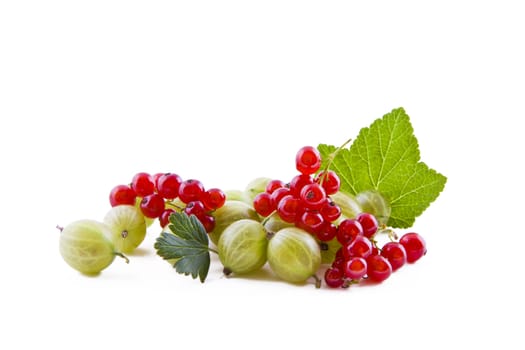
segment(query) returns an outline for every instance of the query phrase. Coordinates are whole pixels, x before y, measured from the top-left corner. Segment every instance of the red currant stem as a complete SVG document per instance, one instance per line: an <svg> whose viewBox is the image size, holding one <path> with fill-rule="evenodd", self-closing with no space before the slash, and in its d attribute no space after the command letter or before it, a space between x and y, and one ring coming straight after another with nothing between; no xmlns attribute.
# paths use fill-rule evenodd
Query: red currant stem
<svg viewBox="0 0 525 350"><path fill-rule="evenodd" d="M344 281L344 285L343 283L342 288L348 288L352 285L357 284L359 284L360 281L359 280L349 279L345 279Z"/></svg>
<svg viewBox="0 0 525 350"><path fill-rule="evenodd" d="M185 209L184 208L179 206L175 204L171 201L166 201L166 205L175 209L177 209L181 211Z"/></svg>
<svg viewBox="0 0 525 350"><path fill-rule="evenodd" d="M389 239L392 241L397 241L398 239L398 237L396 233L390 228L389 228L384 224L382 224L378 229L377 233L382 233L387 234Z"/></svg>
<svg viewBox="0 0 525 350"><path fill-rule="evenodd" d="M335 158L340 151L348 144L353 140L350 138L341 145L333 152L328 156L328 161L324 169L323 170L323 175L320 180L319 185L323 186L322 185L328 175L328 171L330 168Z"/></svg>
<svg viewBox="0 0 525 350"><path fill-rule="evenodd" d="M261 223L264 226L269 219L271 215L275 213L278 210L275 210L271 213L266 217L265 217Z"/></svg>
<svg viewBox="0 0 525 350"><path fill-rule="evenodd" d="M127 264L129 264L129 259L123 254L119 252L114 252L115 255L120 257L124 259Z"/></svg>
<svg viewBox="0 0 525 350"><path fill-rule="evenodd" d="M60 232L62 232L64 228L61 226L57 224L56 227Z"/></svg>
<svg viewBox="0 0 525 350"><path fill-rule="evenodd" d="M214 253L218 255L219 255L219 252L216 250L210 247L208 247L208 249L209 251Z"/></svg>
<svg viewBox="0 0 525 350"><path fill-rule="evenodd" d="M315 288L317 289L321 288L322 281L317 275L313 274L312 276L315 280Z"/></svg>
<svg viewBox="0 0 525 350"><path fill-rule="evenodd" d="M369 239L373 246L379 250L380 252L381 250L381 249L378 245L378 244L377 240L376 240L372 238Z"/></svg>

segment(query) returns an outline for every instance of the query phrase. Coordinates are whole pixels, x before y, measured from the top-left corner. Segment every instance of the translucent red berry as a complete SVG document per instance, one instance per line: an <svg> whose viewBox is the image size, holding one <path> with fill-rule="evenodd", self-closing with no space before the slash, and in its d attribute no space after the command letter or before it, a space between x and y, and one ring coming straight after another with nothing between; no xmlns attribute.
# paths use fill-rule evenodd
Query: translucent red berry
<svg viewBox="0 0 525 350"><path fill-rule="evenodd" d="M167 226L169 223L169 217L172 216L170 215L176 211L172 209L165 209L160 216L159 219L160 226L163 228Z"/></svg>
<svg viewBox="0 0 525 350"><path fill-rule="evenodd" d="M372 244L369 239L362 235L358 235L351 241L343 246L343 255L346 260L348 260L353 257L359 257L366 258L372 254Z"/></svg>
<svg viewBox="0 0 525 350"><path fill-rule="evenodd" d="M337 174L333 171L329 170L330 171L323 171L318 174L315 179L315 182L320 184L324 188L327 195L331 195L337 193L340 188L340 180Z"/></svg>
<svg viewBox="0 0 525 350"><path fill-rule="evenodd" d="M345 276L350 279L355 280L359 280L365 276L367 272L367 263L365 259L361 257L353 257L343 263L343 267Z"/></svg>
<svg viewBox="0 0 525 350"><path fill-rule="evenodd" d="M144 215L149 218L158 218L162 214L165 209L165 203L163 198L158 194L151 194L144 197L143 198L140 204L140 207Z"/></svg>
<svg viewBox="0 0 525 350"><path fill-rule="evenodd" d="M356 218L356 219L361 225L363 229L363 234L364 236L369 238L371 237L377 232L379 224L375 216L369 213L360 213Z"/></svg>
<svg viewBox="0 0 525 350"><path fill-rule="evenodd" d="M198 217L202 216L202 215L206 214L206 209L204 205L201 201L189 201L183 211L188 215L194 215Z"/></svg>
<svg viewBox="0 0 525 350"><path fill-rule="evenodd" d="M305 175L313 174L319 170L321 163L321 156L318 150L311 146L305 146L300 149L296 155L296 167L299 172Z"/></svg>
<svg viewBox="0 0 525 350"><path fill-rule="evenodd" d="M407 262L411 263L419 260L422 256L426 254L426 245L425 241L422 236L416 233L412 232L413 233L406 233L400 238L399 242L405 249L407 256Z"/></svg>
<svg viewBox="0 0 525 350"><path fill-rule="evenodd" d="M296 197L299 197L299 195L303 187L309 184L313 184L313 179L308 175L296 175L290 182L289 186L291 194Z"/></svg>
<svg viewBox="0 0 525 350"><path fill-rule="evenodd" d="M348 243L356 237L363 234L363 229L360 223L353 219L344 219L339 225L337 235L337 240L343 245Z"/></svg>
<svg viewBox="0 0 525 350"><path fill-rule="evenodd" d="M203 185L200 181L193 179L189 179L182 182L179 187L178 193L179 197L184 203L188 203L191 201L201 200L201 196L205 190Z"/></svg>
<svg viewBox="0 0 525 350"><path fill-rule="evenodd" d="M315 183L305 185L301 190L299 197L303 204L305 208L312 210L317 210L321 209L326 202L326 194L324 190L320 185Z"/></svg>
<svg viewBox="0 0 525 350"><path fill-rule="evenodd" d="M201 199L203 203L207 210L215 210L223 206L226 200L226 196L224 192L221 190L217 188L211 188L204 192Z"/></svg>
<svg viewBox="0 0 525 350"><path fill-rule="evenodd" d="M392 273L392 269L391 265L388 260L384 257L380 255L371 255L366 259L367 265L367 275L370 280L377 282L381 282L387 279Z"/></svg>
<svg viewBox="0 0 525 350"><path fill-rule="evenodd" d="M323 229L325 221L320 213L316 211L304 211L297 221L295 225L299 227L310 233L315 234L319 232Z"/></svg>
<svg viewBox="0 0 525 350"><path fill-rule="evenodd" d="M341 209L335 202L331 201L326 201L322 208L321 207L320 212L324 219L329 222L332 222L336 220L340 217L341 213Z"/></svg>
<svg viewBox="0 0 525 350"><path fill-rule="evenodd" d="M338 268L334 267L331 267L326 270L324 277L325 282L329 287L333 288L337 288L342 287L344 283L343 274L342 270Z"/></svg>
<svg viewBox="0 0 525 350"><path fill-rule="evenodd" d="M116 185L111 191L109 196L109 200L112 207L119 205L134 205L136 200L137 195L131 187L127 185Z"/></svg>
<svg viewBox="0 0 525 350"><path fill-rule="evenodd" d="M397 270L404 265L407 261L407 255L404 247L398 242L387 242L382 248L380 254L386 258L390 262L393 271Z"/></svg>
<svg viewBox="0 0 525 350"><path fill-rule="evenodd" d="M253 206L257 213L262 216L265 217L270 215L276 208L270 194L266 192L262 192L258 194L257 194L254 199Z"/></svg>
<svg viewBox="0 0 525 350"><path fill-rule="evenodd" d="M290 189L286 187L282 187L275 190L271 193L271 198L274 206L277 207L277 206L283 197L290 194Z"/></svg>
<svg viewBox="0 0 525 350"><path fill-rule="evenodd" d="M284 182L283 181L274 179L274 180L269 181L265 189L266 192L270 194L271 194L276 190L280 188L284 188L286 186Z"/></svg>
<svg viewBox="0 0 525 350"><path fill-rule="evenodd" d="M173 199L177 198L180 185L182 183L182 179L179 175L172 173L165 173L160 176L157 181L157 191L163 198L168 199Z"/></svg>
<svg viewBox="0 0 525 350"><path fill-rule="evenodd" d="M330 241L335 238L335 237L337 233L337 227L332 223L325 221L322 228L319 232L316 232L316 237L321 241L326 242Z"/></svg>
<svg viewBox="0 0 525 350"><path fill-rule="evenodd" d="M295 198L291 195L287 195L282 198L277 207L277 211L281 219L286 222L290 223L294 223L296 220L297 214L300 208L300 203L299 199Z"/></svg>
<svg viewBox="0 0 525 350"><path fill-rule="evenodd" d="M213 231L215 227L215 219L212 215L206 214L199 217L198 218L199 220L202 224L205 229L206 232L209 233Z"/></svg>
<svg viewBox="0 0 525 350"><path fill-rule="evenodd" d="M151 194L155 192L155 183L153 177L149 174L144 172L136 173L131 182L131 187L139 197L144 197Z"/></svg>

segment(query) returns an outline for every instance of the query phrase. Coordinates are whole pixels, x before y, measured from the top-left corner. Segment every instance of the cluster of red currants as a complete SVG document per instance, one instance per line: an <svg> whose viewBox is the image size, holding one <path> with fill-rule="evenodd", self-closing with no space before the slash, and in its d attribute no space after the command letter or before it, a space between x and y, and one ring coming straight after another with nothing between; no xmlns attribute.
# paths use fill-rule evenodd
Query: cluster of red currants
<svg viewBox="0 0 525 350"><path fill-rule="evenodd" d="M352 228L347 236L338 235L337 238L342 246L337 252L334 260L325 273L324 278L327 285L332 288L345 287L358 282L365 278L375 282L381 282L388 278L395 271L407 263L415 262L426 253L426 245L424 239L417 233L406 233L397 241L393 239L379 248L373 238L378 228L374 217L367 213L361 213L356 219L348 220L351 224ZM375 220L375 228L373 223Z"/></svg>
<svg viewBox="0 0 525 350"><path fill-rule="evenodd" d="M321 157L316 147L306 146L299 150L296 156L296 168L301 173L297 175L288 183L278 180L272 180L267 184L265 192L259 193L254 199L253 205L258 214L264 217L276 212L283 221L290 223L314 235L321 241L330 241L337 235L337 228L334 222L341 216L341 209L329 196L336 193L340 186L340 180L336 173L330 170L322 171L315 175L319 171L321 164Z"/></svg>
<svg viewBox="0 0 525 350"><path fill-rule="evenodd" d="M217 188L206 189L200 181L193 179L184 180L178 175L174 173L159 173L152 175L145 172L140 172L135 175L129 185L117 185L111 191L109 197L111 206L122 205L138 205L145 217L153 219L158 218L161 227L165 227L169 221L169 216L176 211L182 211L189 215L195 215L203 225L207 232L211 232L216 224L211 212L223 206L226 199L225 193Z"/></svg>

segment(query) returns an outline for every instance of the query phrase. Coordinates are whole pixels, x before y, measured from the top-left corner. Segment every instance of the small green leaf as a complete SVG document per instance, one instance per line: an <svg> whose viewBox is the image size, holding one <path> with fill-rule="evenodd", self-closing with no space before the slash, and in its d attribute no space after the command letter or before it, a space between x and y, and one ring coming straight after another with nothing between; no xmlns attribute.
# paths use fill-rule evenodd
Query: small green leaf
<svg viewBox="0 0 525 350"><path fill-rule="evenodd" d="M175 262L174 267L178 273L187 275L191 274L194 279L199 277L201 282L205 282L210 266L209 241L205 229L198 219L194 215L188 216L187 214L175 212L170 217L170 228L174 234L168 232L164 232L158 237L154 246L158 255L165 259L179 259Z"/></svg>
<svg viewBox="0 0 525 350"><path fill-rule="evenodd" d="M370 127L361 129L358 136L349 149L342 149L337 152L330 166L339 176L341 180L341 190L354 195L360 192L373 189L379 191L390 203L392 211L388 224L393 227L404 228L412 226L415 220L438 196L443 189L446 182L446 177L429 168L426 164L419 162L420 158L418 143L408 116L403 108L399 108L374 121ZM337 148L329 145L319 145L318 148L322 156L325 165L329 162Z"/></svg>

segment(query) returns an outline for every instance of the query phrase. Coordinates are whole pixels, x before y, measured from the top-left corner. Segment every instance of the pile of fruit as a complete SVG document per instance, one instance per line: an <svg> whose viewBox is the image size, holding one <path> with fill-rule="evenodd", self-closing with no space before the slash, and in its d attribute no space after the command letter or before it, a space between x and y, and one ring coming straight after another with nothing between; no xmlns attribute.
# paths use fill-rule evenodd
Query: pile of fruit
<svg viewBox="0 0 525 350"><path fill-rule="evenodd" d="M267 264L276 277L291 283L314 282L317 287L324 285L334 288L346 287L363 281L382 282L407 263L413 263L426 254L426 243L419 233L408 232L398 237L393 228L408 228L444 188L446 178L419 161L419 151L408 117L402 109L397 109L377 120L368 128L363 128L350 148L321 145L317 147L305 146L297 152L295 163L298 174L288 182L276 179L257 178L243 190L223 191L217 188L205 189L200 181L193 179L184 180L175 173L148 174L143 172L136 174L128 185L117 185L110 191L109 200L112 207L102 221L80 220L61 228L60 251L65 261L72 267L85 274L98 274L112 263L115 257L131 252L143 242L148 227L157 219L163 229L154 246L158 255L171 263L177 272L205 281L210 267L210 253L218 254L225 275L243 275L253 273Z"/></svg>

